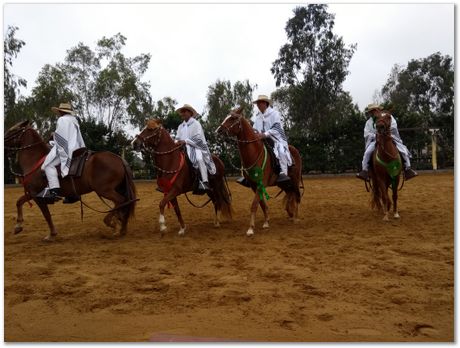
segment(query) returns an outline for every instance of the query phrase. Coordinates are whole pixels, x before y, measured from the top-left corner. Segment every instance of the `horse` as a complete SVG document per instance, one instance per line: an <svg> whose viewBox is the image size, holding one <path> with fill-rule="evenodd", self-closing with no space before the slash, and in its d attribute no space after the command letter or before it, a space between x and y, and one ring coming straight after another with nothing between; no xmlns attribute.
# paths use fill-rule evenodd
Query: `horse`
<svg viewBox="0 0 460 348"><path fill-rule="evenodd" d="M264 219L263 228L269 228L268 204L264 201L269 197L264 188L270 186L275 186L278 175L273 169L271 156L268 155L266 146L254 130L242 113L241 107L231 111L216 130L216 132L230 137L236 137L241 160L243 173L246 179L250 181L252 190L254 194L253 200L251 206L251 215L249 228L246 232L247 236L253 236L255 227L255 219L258 206L259 204L264 214ZM301 173L302 167L302 160L299 151L293 146L289 144L289 149L294 164L288 168L288 175L291 179L291 186L279 186L286 194L284 198L284 207L289 217L295 222L298 218L298 207L301 201L300 187L301 181L303 186L303 181Z"/></svg>
<svg viewBox="0 0 460 348"><path fill-rule="evenodd" d="M177 198L181 194L185 194L193 190L196 176L194 168L187 159L182 145L177 145L158 119L152 119L147 121L145 126L132 142L132 145L135 151L146 151L153 155L154 165L158 172L157 182L164 195L163 199L159 203L160 212L159 219L160 231L162 236L167 229L164 212L167 205L172 204L180 225L179 235L184 235L186 227L183 219L181 213ZM207 193L214 206L215 213L214 226L219 228L220 224L220 215L227 219L232 219L232 214L231 195L226 181L224 164L217 156L212 155L216 168L216 175L209 175L209 184L212 190Z"/></svg>
<svg viewBox="0 0 460 348"><path fill-rule="evenodd" d="M371 183L372 194L371 201L371 207L384 212L383 221L389 221L388 213L391 207L391 202L388 193L388 189L391 185L392 192L393 208L394 218L399 219L400 217L397 206L398 190L402 168L402 163L401 158L396 146L393 141L391 134L391 114L382 110L376 121L376 146L372 156L372 165L369 172Z"/></svg>
<svg viewBox="0 0 460 348"><path fill-rule="evenodd" d="M61 191L64 196L85 194L95 191L99 197L106 198L114 203L114 208L109 211L103 220L106 225L114 229L114 234L126 235L128 222L134 215L136 200L136 192L130 167L119 155L106 151L102 152L96 152L87 159L81 176L73 178L69 176L59 178ZM16 176L20 177L26 193L17 200L17 222L14 232L16 234L22 231L23 216L22 207L25 202L33 200L40 209L49 227L49 235L44 238L45 241L54 241L57 234L48 206L49 202L35 196L47 186L47 180L40 168L50 150L49 146L31 125L29 121L22 121L10 128L4 136L4 143L6 152L16 156L16 160L23 173L12 173ZM121 227L117 233L117 226Z"/></svg>

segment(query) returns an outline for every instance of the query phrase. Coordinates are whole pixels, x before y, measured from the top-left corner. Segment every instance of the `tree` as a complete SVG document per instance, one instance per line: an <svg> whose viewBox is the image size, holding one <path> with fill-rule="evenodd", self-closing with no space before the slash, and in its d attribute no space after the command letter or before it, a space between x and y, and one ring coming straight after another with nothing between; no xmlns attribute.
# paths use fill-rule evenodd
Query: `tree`
<svg viewBox="0 0 460 348"><path fill-rule="evenodd" d="M253 108L253 93L258 85L252 85L248 80L242 81L236 81L232 87L231 81L217 80L214 84L208 87L206 111L206 118L203 126L205 133L211 152L215 153L220 156L224 163L226 168L232 168L231 163L237 163L233 155L225 150L228 146L222 137L216 135L215 131L232 109L238 105L243 107L243 112L247 117L251 116Z"/></svg>
<svg viewBox="0 0 460 348"><path fill-rule="evenodd" d="M122 50L126 43L126 38L119 33L109 38L104 37L98 41L94 50L82 43L68 50L64 62L56 64L55 66L45 65L40 72L36 82L36 86L32 91L32 98L36 112L34 118L38 126L45 130L55 127L53 122L49 122L50 118L49 109L52 105L57 105L63 101L71 101L75 111L82 119L87 120L93 119L106 125L109 132L115 132L122 129L127 124L137 125L146 115L151 115L153 111L153 103L149 91L150 84L141 80L148 67L150 59L150 54L141 54L132 58L125 57Z"/></svg>
<svg viewBox="0 0 460 348"><path fill-rule="evenodd" d="M312 130L326 129L335 116L331 111L331 107L342 92L342 85L348 73L347 68L357 45L346 47L343 39L333 33L334 21L334 15L327 12L327 5L321 4L316 4L305 7L298 7L294 9L294 16L288 20L285 30L289 41L281 47L278 58L273 63L271 70L276 80L276 85L285 87L277 96L283 95L282 103L289 112L285 113L286 121L294 125L305 134Z"/></svg>
<svg viewBox="0 0 460 348"><path fill-rule="evenodd" d="M22 78L17 76L12 73L13 61L17 56L22 48L25 44L25 42L15 37L18 27L8 26L4 40L4 105L5 127L7 129L16 123L20 121L20 116L15 108L15 105L19 95L19 87L26 87L27 81Z"/></svg>
<svg viewBox="0 0 460 348"><path fill-rule="evenodd" d="M398 121L398 126L402 128L418 128L422 129L435 128L440 128L439 141L445 152L448 161L453 163L454 143L454 72L452 56L443 56L438 52L425 58L410 60L406 67L395 65L392 70L388 79L382 89L382 96L386 107L391 108ZM419 154L430 140L430 134L412 131L404 134L404 141Z"/></svg>

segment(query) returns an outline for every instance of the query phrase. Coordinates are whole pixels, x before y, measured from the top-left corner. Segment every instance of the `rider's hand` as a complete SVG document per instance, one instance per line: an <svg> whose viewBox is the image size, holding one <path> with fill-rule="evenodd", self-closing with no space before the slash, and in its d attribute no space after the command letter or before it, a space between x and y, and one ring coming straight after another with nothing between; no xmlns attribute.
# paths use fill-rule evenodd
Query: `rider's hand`
<svg viewBox="0 0 460 348"><path fill-rule="evenodd" d="M183 140L177 140L176 143L179 147L179 145L182 146L183 146L187 143Z"/></svg>

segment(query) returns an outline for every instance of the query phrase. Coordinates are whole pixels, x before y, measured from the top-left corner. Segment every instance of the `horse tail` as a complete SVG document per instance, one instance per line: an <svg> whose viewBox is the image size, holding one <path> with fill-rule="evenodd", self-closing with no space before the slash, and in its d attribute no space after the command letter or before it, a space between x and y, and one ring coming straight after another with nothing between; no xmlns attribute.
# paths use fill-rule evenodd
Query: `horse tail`
<svg viewBox="0 0 460 348"><path fill-rule="evenodd" d="M130 202L120 208L121 213L124 217L126 222L134 217L136 202L136 189L134 184L132 171L127 162L123 158L122 161L124 168L124 178L123 182L119 187L119 193L125 197L125 202Z"/></svg>
<svg viewBox="0 0 460 348"><path fill-rule="evenodd" d="M294 185L286 190L286 194L283 200L283 204L287 213L288 213L289 217L292 217L296 215L297 208L301 201L302 195L299 189L304 186L303 182L302 171L302 159L298 150L293 146L289 144L289 148L293 161L293 165L288 172Z"/></svg>
<svg viewBox="0 0 460 348"><path fill-rule="evenodd" d="M224 164L220 159L213 155L213 159L216 165L216 179L213 187L215 196L214 196L216 208L220 208L221 213L224 218L228 220L232 220L233 211L232 204L232 199L225 172Z"/></svg>

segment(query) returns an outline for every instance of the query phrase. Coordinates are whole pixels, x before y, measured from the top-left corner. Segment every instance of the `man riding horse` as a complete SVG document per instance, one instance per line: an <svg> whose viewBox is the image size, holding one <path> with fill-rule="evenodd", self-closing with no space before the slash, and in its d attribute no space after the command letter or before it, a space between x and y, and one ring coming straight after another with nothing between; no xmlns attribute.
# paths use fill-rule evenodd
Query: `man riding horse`
<svg viewBox="0 0 460 348"><path fill-rule="evenodd" d="M356 175L357 177L365 181L369 180L369 176L368 172L369 168L369 164L376 145L376 129L375 125L376 119L383 109L380 105L374 104L369 104L365 109L365 114L370 116L365 125L364 130L364 136L366 149L363 157L362 166L362 171ZM394 142L403 160L405 180L409 180L418 175L411 167L410 160L410 153L400 137L395 118L391 114L391 134Z"/></svg>
<svg viewBox="0 0 460 348"><path fill-rule="evenodd" d="M71 165L73 151L86 146L82 137L78 121L69 103L62 103L57 107L50 108L55 114L59 115L57 122L56 129L53 135L53 141L49 141L52 147L41 167L45 172L48 183L47 187L37 194L37 198L41 198L51 202L57 200L62 197L60 190L60 185L56 166L60 166L62 179L67 176ZM74 203L80 199L75 196L65 197L63 203Z"/></svg>
<svg viewBox="0 0 460 348"><path fill-rule="evenodd" d="M201 178L198 185L198 193L204 193L211 190L210 189L208 177L208 170L211 175L216 174L216 168L209 150L202 126L195 118L198 114L192 106L188 104L183 104L185 105L176 110L180 115L183 121L178 128L175 139L177 144L185 144L186 146L188 156L193 165L194 168L199 170Z"/></svg>
<svg viewBox="0 0 460 348"><path fill-rule="evenodd" d="M288 166L292 166L292 160L288 145L287 139L281 121L281 117L278 111L271 107L271 100L265 95L259 95L257 99L252 103L256 104L259 111L255 117L253 127L261 139L269 139L274 142L273 150L281 168L280 173L277 180L277 184L288 182L291 180L288 174ZM245 178L240 178L236 181L245 186L250 186Z"/></svg>

